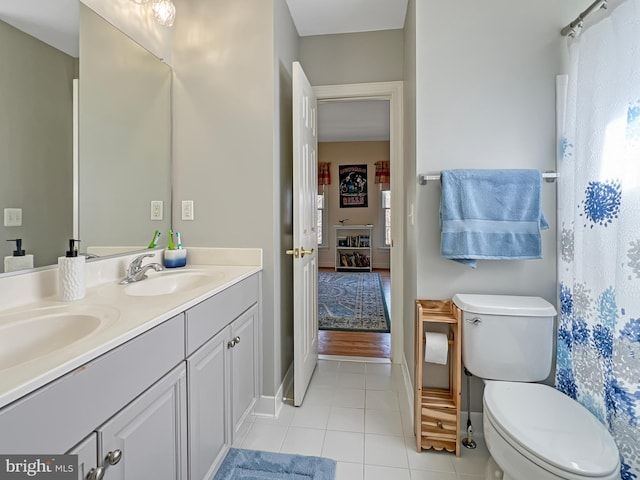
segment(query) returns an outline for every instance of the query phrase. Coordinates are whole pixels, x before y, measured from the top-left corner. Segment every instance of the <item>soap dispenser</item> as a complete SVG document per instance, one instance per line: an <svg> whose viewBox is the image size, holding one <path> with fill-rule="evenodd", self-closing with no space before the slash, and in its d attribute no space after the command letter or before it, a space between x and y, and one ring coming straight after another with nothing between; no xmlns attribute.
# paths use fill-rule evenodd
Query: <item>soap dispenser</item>
<svg viewBox="0 0 640 480"><path fill-rule="evenodd" d="M59 257L58 262L58 295L60 300L67 301L78 300L84 298L86 289L85 282L85 270L86 256L78 256L78 248L76 244L79 240L69 239L69 249L64 257Z"/></svg>
<svg viewBox="0 0 640 480"><path fill-rule="evenodd" d="M25 254L25 250L22 247L22 239L6 240L12 242L16 242L16 248L13 252L13 256L8 256L4 257L4 272L12 272L21 270L34 268L34 258L32 254Z"/></svg>

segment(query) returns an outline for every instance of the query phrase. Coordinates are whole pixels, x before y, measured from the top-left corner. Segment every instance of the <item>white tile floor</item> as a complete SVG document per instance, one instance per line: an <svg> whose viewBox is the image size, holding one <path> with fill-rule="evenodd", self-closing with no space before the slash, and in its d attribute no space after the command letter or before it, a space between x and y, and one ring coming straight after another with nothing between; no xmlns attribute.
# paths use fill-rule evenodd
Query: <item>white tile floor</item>
<svg viewBox="0 0 640 480"><path fill-rule="evenodd" d="M427 451L417 453L413 434L412 415L403 404L404 389L401 368L388 364L347 361L320 360L302 407L285 406L278 419L253 416L248 418L236 440L236 447L278 452L329 457L337 461L337 480L483 480L488 453L481 438L475 438L479 447L474 450L463 449L460 457L445 452Z"/></svg>

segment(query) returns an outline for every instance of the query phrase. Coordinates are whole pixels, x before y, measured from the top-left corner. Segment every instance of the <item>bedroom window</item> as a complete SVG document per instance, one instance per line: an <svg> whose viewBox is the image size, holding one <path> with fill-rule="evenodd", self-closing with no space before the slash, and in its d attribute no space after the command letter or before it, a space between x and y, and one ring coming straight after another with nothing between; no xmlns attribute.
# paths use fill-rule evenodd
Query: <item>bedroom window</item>
<svg viewBox="0 0 640 480"><path fill-rule="evenodd" d="M324 193L317 194L317 225L318 247L327 247L326 241L327 237L325 230L326 228L326 216L327 214L325 206L325 197Z"/></svg>
<svg viewBox="0 0 640 480"><path fill-rule="evenodd" d="M382 213L381 223L383 226L383 231L382 248L391 248L391 194L390 190L385 190L381 192L381 215Z"/></svg>

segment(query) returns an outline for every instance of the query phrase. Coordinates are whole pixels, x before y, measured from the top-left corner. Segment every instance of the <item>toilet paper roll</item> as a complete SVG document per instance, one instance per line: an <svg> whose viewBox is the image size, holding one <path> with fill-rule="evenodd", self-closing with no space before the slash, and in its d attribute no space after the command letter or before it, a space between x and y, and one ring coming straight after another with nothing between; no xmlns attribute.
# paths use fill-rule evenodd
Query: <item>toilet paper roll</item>
<svg viewBox="0 0 640 480"><path fill-rule="evenodd" d="M448 336L443 333L425 332L425 362L440 364L444 365L447 364L448 354Z"/></svg>

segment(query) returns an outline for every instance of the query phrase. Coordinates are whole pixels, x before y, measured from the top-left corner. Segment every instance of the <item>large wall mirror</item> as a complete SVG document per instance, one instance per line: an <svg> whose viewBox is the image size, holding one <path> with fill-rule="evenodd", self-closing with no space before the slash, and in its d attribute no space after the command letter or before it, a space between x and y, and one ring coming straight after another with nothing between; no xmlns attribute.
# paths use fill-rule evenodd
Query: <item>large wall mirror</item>
<svg viewBox="0 0 640 480"><path fill-rule="evenodd" d="M78 234L81 252L107 253L145 247L156 229L166 234L171 224L171 68L78 0L22 0L0 3L0 212L7 208L22 208L22 226L5 226L0 215L0 252L3 257L13 254L14 244L3 240L21 238L25 249L34 256L34 267L55 264L67 247L68 239ZM75 41L48 38L45 32L60 31L60 12L75 14ZM151 201L162 201L163 220L152 220ZM19 5L36 10L32 16L19 11ZM74 108L77 115L77 138L74 142ZM73 82L79 77L75 106ZM74 143L78 164L74 170ZM49 19L57 25L46 27ZM37 31L30 28L39 23Z"/></svg>

